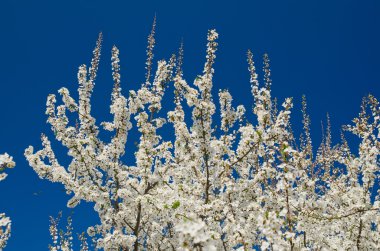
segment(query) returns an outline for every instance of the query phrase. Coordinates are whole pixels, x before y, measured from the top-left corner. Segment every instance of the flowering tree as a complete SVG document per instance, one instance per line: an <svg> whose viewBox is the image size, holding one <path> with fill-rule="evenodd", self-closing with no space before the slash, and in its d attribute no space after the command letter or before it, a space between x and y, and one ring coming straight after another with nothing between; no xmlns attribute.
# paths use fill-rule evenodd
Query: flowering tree
<svg viewBox="0 0 380 251"><path fill-rule="evenodd" d="M0 213L0 250L3 250L5 247L9 238L11 234L11 222L10 218L5 215L4 213ZM15 165L15 161L14 163L13 158L6 153L2 154L0 154L0 181L4 180L7 176L8 175L2 172L7 168L13 168Z"/></svg>
<svg viewBox="0 0 380 251"><path fill-rule="evenodd" d="M380 235L378 230L380 215L376 181L378 183L380 110L377 100L371 96L364 99L361 114L345 130L360 137L359 154L352 152L342 132L342 143L332 147L329 122L322 143L314 155L310 132L310 119L306 112L306 99L303 100L303 133L299 140L294 137L290 123L290 116L293 104L291 98L285 99L280 110L271 95L271 75L268 55L264 55L264 83L260 87L252 53L248 51L248 66L254 105L252 111L257 120L251 122L246 119L247 110L241 105L236 107L232 105L232 97L228 90L219 90L217 103L213 97L213 65L216 53L218 35L215 30L208 31L205 68L191 86L184 78L182 70L183 54L182 45L177 57L159 61L153 78L154 23L148 42L145 82L135 91L131 90L127 97L122 94L120 78L119 49L112 47L112 64L114 85L112 90L110 111L114 121L99 123L105 130L115 132L109 141L99 138L99 127L91 113L91 96L96 78L101 49L102 35L99 36L90 66L80 65L78 75L79 99L74 101L66 87L59 90L63 103L56 106L56 95L48 95L46 113L56 139L67 148L72 162L66 167L59 164L47 136L42 135L43 149L35 152L32 146L26 149L25 156L40 177L63 184L67 192L73 196L68 202L68 207L75 207L81 201L93 202L101 224L89 227L87 233L95 239L97 249L112 250L248 250L259 246L262 250L287 250L380 249ZM134 150L125 148L129 133L134 126L140 136L135 153L135 164L131 166L122 162L123 155ZM161 109L165 90L169 89L172 82L175 96L173 110ZM67 112L78 113L79 123L69 123ZM164 140L161 133L164 128L173 132L171 140Z"/></svg>

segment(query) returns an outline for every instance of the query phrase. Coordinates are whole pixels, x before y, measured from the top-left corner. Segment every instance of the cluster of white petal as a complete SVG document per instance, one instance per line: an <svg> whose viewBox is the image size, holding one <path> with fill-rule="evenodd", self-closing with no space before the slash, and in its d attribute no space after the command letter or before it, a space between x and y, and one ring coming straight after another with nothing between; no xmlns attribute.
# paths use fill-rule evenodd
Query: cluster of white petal
<svg viewBox="0 0 380 251"><path fill-rule="evenodd" d="M0 213L0 250L1 250L6 247L6 245L11 233L11 221L9 217L6 217L4 213Z"/></svg>
<svg viewBox="0 0 380 251"><path fill-rule="evenodd" d="M56 106L56 95L48 95L46 114L56 138L66 147L72 162L66 167L60 165L46 136L42 136L43 150L36 151L30 146L25 152L26 159L40 177L64 184L66 192L73 195L67 205L72 208L82 201L93 202L101 223L88 228L88 234L96 239L97 248L107 250L248 250L259 247L263 250L307 250L380 249L379 210L380 204L376 189L378 180L380 145L379 139L380 111L378 102L371 96L364 100L362 112L346 130L358 136L361 144L357 156L351 152L343 136L341 145L332 146L329 126L317 154L313 156L309 125L311 120L306 113L306 101L303 102L303 134L300 140L294 138L290 122L292 99L287 97L278 111L275 100L271 96L271 84L268 55L264 56L264 87L260 87L251 52L247 53L254 104L253 111L256 122L247 122L246 109L242 106L233 107L231 94L226 90L219 91L219 102L213 102L213 65L216 53L218 35L214 29L209 31L205 66L202 74L196 77L192 86L182 77L182 48L176 62L174 56L168 61L158 61L156 73L152 75L154 28L149 38L146 80L139 90L129 92L128 98L122 95L120 84L119 50L114 46L112 50L113 87L110 110L114 121L100 123L105 130L115 132L108 143L100 139L98 126L91 114L91 98L100 56L101 36L99 39L89 71L85 65L78 67L79 101L74 100L66 88L59 89L63 104ZM122 158L126 151L126 141L134 124L140 136L135 153L135 164L131 166L123 163ZM166 112L161 105L169 82L174 82L175 101L173 110ZM74 126L69 123L67 112L78 113L79 122ZM166 130L173 128L172 141L163 140L162 133L164 125ZM220 124L213 121L219 112Z"/></svg>
<svg viewBox="0 0 380 251"><path fill-rule="evenodd" d="M206 233L207 229L205 222L200 219L194 219L190 217L185 218L183 222L179 222L175 227L174 230L177 232L179 240L179 246L176 248L179 250L188 251L196 249L200 249L212 251L216 251L217 250L214 244L215 241L211 238L212 233Z"/></svg>
<svg viewBox="0 0 380 251"><path fill-rule="evenodd" d="M6 153L2 154L0 154L0 181L4 180L7 176L7 174L2 172L5 168L13 168L15 165L15 161L14 163L13 158Z"/></svg>
<svg viewBox="0 0 380 251"><path fill-rule="evenodd" d="M10 218L5 215L4 213L0 213L0 250L1 250L6 247L7 243L8 240L11 234L11 222ZM13 168L15 165L15 161L14 163L13 158L6 153L2 154L0 154L0 181L4 180L7 176L3 171L6 168Z"/></svg>

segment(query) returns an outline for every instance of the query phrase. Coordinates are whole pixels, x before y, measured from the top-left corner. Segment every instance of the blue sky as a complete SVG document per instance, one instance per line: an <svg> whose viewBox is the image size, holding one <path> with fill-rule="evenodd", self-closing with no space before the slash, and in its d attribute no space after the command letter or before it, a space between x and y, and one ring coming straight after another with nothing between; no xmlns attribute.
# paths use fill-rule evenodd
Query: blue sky
<svg viewBox="0 0 380 251"><path fill-rule="evenodd" d="M103 52L99 75L93 98L94 115L100 121L108 119L109 99L112 86L112 78L110 72L110 50L114 43L120 48L122 86L124 90L137 88L144 78L146 38L150 30L154 15L157 15L157 34L156 59L167 58L176 51L182 38L185 45L185 76L189 81L201 72L204 62L207 29L216 28L220 35L216 64L215 89L229 88L236 103L251 104L249 81L245 55L248 48L253 51L257 65L261 68L261 57L264 52L270 53L274 95L282 101L286 97L293 96L295 102L294 121L296 132L301 120L299 110L302 93L307 96L312 123L313 138L318 142L321 134L320 121L325 119L326 113L330 113L333 130L333 139L338 140L341 125L349 123L358 114L362 96L372 93L380 99L380 14L380 2L367 0L356 1L348 0L273 1L269 0L231 1L175 1L75 0L56 1L0 0L0 24L1 28L0 51L0 110L1 114L0 135L0 151L13 155L17 164L16 168L8 171L9 177L0 184L1 195L0 212L4 212L12 218L13 229L7 250L46 250L50 242L48 230L48 215L55 215L61 210L68 214L66 207L67 198L60 185L41 180L28 165L23 155L24 149L30 144L40 149L40 133L49 131L44 112L47 95L66 85L74 94L76 87L76 72L79 65L90 62L92 50L99 31L104 33ZM78 232L83 230L87 224L96 220L90 205L83 203L74 210L74 223ZM63 163L67 162L64 151L57 145Z"/></svg>

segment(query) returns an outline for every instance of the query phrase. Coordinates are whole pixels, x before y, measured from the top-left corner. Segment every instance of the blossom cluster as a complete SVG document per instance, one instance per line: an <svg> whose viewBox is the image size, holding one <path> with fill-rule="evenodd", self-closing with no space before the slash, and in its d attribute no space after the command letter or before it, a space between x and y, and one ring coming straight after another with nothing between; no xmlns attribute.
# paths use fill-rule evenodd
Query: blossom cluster
<svg viewBox="0 0 380 251"><path fill-rule="evenodd" d="M8 240L11 234L11 222L10 218L5 215L4 213L0 213L0 250L1 250L6 247L7 243ZM15 165L15 161L14 163L13 158L6 153L2 154L0 154L0 181L4 180L7 176L7 174L3 172L5 168L13 168Z"/></svg>

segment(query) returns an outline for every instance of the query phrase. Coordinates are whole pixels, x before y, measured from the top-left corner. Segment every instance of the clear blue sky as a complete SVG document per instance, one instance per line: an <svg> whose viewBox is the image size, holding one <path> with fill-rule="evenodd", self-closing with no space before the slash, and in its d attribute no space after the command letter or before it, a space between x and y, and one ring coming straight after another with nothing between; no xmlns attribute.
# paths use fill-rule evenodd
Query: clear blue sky
<svg viewBox="0 0 380 251"><path fill-rule="evenodd" d="M320 138L320 123L328 112L331 117L335 141L339 138L340 125L349 123L359 111L361 98L370 92L380 99L380 0L347 0L273 1L269 0L231 1L180 1L70 0L60 1L0 0L0 24L1 28L0 51L0 104L1 110L0 139L0 151L13 155L17 164L16 168L8 171L9 177L0 184L1 197L0 212L4 212L12 218L13 229L7 250L46 250L50 242L48 230L48 215L55 215L62 209L68 214L66 207L67 198L60 185L41 180L28 165L23 155L24 149L31 144L40 149L40 132L50 132L44 112L47 94L56 92L62 86L68 87L73 94L76 90L76 70L80 64L90 62L92 50L99 31L104 32L104 43L100 74L96 85L93 100L94 114L100 122L109 118L108 110L112 81L110 73L110 51L113 44L117 45L121 52L122 84L124 90L130 88L135 89L144 80L144 70L146 38L150 30L153 17L156 12L158 21L157 34L156 59L167 58L176 51L182 38L185 45L185 77L189 79L200 73L204 63L206 36L208 28L216 28L220 35L216 66L215 89L229 88L235 98L236 103L251 104L248 73L245 56L247 49L251 48L260 67L263 52L268 52L272 62L273 94L281 100L289 96L294 97L295 105L294 123L297 130L300 119L299 107L302 93L307 96L312 123L312 133L316 143ZM90 205L83 203L74 212L74 222L78 232L95 219ZM62 162L67 163L62 150ZM56 146L58 152L63 149Z"/></svg>

